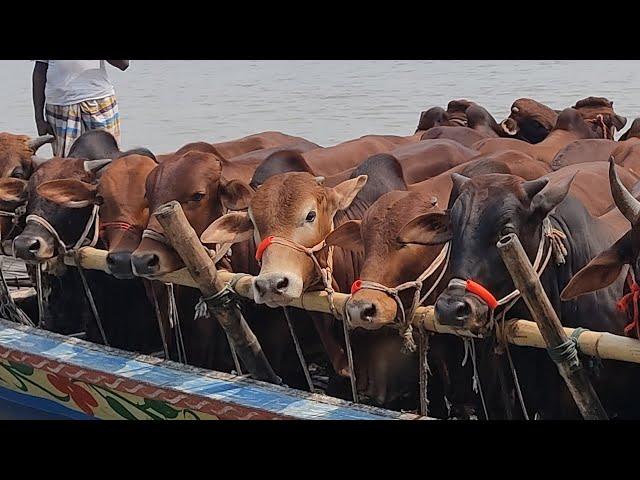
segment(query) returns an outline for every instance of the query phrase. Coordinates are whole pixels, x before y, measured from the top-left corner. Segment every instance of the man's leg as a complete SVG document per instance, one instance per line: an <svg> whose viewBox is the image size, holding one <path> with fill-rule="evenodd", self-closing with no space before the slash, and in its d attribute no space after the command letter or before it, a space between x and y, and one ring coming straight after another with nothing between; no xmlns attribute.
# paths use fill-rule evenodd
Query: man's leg
<svg viewBox="0 0 640 480"><path fill-rule="evenodd" d="M111 133L120 144L120 127L118 106L117 101L115 96L110 96L101 99L85 101L80 104L82 122L84 130L104 129Z"/></svg>
<svg viewBox="0 0 640 480"><path fill-rule="evenodd" d="M47 121L53 128L55 138L52 147L54 156L63 157L67 156L73 142L82 134L80 108L79 104L65 106L53 105L46 105L45 112Z"/></svg>

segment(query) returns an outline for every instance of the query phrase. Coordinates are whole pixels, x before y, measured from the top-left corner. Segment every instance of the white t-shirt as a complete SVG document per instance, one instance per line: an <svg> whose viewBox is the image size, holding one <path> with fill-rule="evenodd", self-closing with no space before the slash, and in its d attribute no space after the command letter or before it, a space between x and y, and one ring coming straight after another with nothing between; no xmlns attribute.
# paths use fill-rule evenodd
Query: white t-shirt
<svg viewBox="0 0 640 480"><path fill-rule="evenodd" d="M114 89L108 77L105 66L105 60L35 60L48 64L47 75L45 90L46 103L52 105L73 105L88 100L97 100L114 94Z"/></svg>

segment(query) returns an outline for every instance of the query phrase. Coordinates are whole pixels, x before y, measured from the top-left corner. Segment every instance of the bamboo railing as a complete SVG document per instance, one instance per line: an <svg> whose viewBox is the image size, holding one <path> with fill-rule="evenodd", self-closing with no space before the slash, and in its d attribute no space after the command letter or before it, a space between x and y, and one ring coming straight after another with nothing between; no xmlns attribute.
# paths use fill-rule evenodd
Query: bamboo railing
<svg viewBox="0 0 640 480"><path fill-rule="evenodd" d="M607 359L636 363L640 363L640 340L619 336L604 332L586 331L578 337L578 345L581 352L587 355ZM537 348L547 348L536 322L521 320L510 320L505 322L504 331L500 325L498 334L512 344ZM435 319L433 306L419 307L412 320L413 325L422 327L432 332L474 337L470 332L439 324ZM290 306L318 312L331 313L326 292L310 292L303 295L300 299L293 302ZM85 247L79 250L80 265L84 268L107 272L106 259L107 252L89 247ZM197 288L197 284L185 268L154 280ZM238 294L252 300L251 285L252 277L248 276L238 281L235 289ZM349 296L337 292L334 296L334 303L338 311L342 311ZM225 282L230 281L234 274L220 269L218 277ZM69 256L64 258L65 265L76 266L73 258ZM573 328L564 327L565 333L569 336L574 332Z"/></svg>

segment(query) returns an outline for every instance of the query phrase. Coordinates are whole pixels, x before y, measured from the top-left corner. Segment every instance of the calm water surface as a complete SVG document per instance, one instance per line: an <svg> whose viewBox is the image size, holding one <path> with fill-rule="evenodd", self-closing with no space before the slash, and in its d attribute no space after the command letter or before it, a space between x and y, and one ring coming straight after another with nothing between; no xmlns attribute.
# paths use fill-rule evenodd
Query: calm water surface
<svg viewBox="0 0 640 480"><path fill-rule="evenodd" d="M500 121L507 115L512 102L519 97L530 97L558 109L573 105L576 100L590 95L601 96L614 100L616 111L631 120L640 114L640 61L152 61L134 60L125 73L108 66L120 104L123 147L146 146L158 153L173 151L191 141L222 141L266 130L277 130L302 137L325 146L367 134L386 134L407 135L413 133L421 111L431 106L445 106L450 99L467 98L482 104ZM31 72L34 65L29 61L0 61L0 131L35 134L31 96Z"/></svg>

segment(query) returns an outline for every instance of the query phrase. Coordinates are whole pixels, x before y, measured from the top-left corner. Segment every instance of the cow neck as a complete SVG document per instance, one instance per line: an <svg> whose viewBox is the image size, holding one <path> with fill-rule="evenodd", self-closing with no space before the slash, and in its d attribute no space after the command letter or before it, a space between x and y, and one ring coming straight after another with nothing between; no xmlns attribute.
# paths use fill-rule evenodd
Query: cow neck
<svg viewBox="0 0 640 480"><path fill-rule="evenodd" d="M35 214L31 214L26 217L26 223L32 222L40 225L41 226L52 235L60 247L63 254L70 250L76 250L83 246L95 247L99 236L99 205L94 204L91 213L82 233L77 241L71 246L66 245L61 238L53 225L40 215ZM88 236L92 226L93 226L93 234L90 243L87 245L83 245Z"/></svg>
<svg viewBox="0 0 640 480"><path fill-rule="evenodd" d="M417 308L423 304L424 302L438 286L443 278L448 266L450 250L450 242L447 242L434 260L415 280L403 283L395 287L388 287L380 283L366 280L357 280L352 284L350 296L363 289L381 291L390 297L396 302L400 316L399 320L400 328L400 334L403 339L403 348L405 352L415 352L416 346L412 336L413 330L411 322ZM411 306L407 313L399 295L403 290L415 289ZM442 268L438 277L424 295L420 296L425 281L433 275L442 265ZM350 319L346 310L347 320Z"/></svg>

